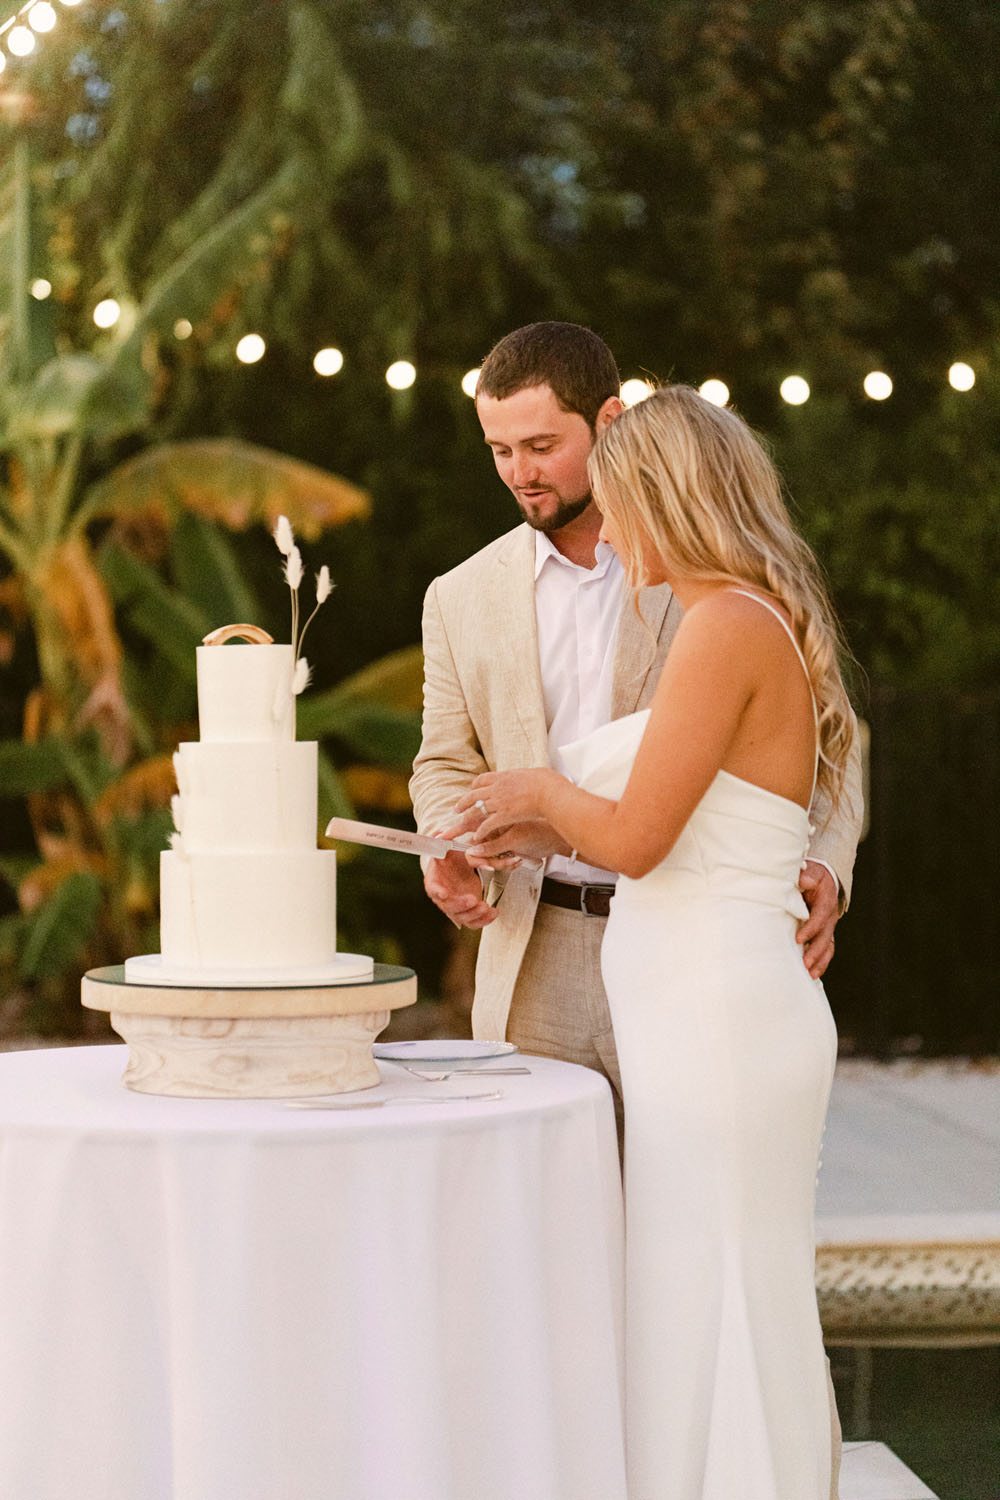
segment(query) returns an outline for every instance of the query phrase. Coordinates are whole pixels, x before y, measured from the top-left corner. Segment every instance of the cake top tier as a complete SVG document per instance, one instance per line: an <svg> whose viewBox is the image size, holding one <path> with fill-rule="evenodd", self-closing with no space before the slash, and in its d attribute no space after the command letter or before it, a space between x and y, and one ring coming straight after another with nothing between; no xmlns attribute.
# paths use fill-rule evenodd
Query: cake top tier
<svg viewBox="0 0 1000 1500"><path fill-rule="evenodd" d="M197 648L197 681L200 741L223 742L268 742L295 740L295 698L293 692L293 649L291 645L254 643L201 646Z"/></svg>

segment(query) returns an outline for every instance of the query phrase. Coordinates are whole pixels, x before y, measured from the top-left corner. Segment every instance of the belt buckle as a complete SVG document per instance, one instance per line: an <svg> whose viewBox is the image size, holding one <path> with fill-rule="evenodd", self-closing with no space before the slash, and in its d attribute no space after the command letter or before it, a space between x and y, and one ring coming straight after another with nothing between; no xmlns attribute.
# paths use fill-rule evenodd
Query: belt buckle
<svg viewBox="0 0 1000 1500"><path fill-rule="evenodd" d="M581 895L580 906L582 912L588 915L602 915L599 906L600 902L609 900L610 893L605 886L584 884L580 886ZM596 905L592 908L590 901L592 897Z"/></svg>

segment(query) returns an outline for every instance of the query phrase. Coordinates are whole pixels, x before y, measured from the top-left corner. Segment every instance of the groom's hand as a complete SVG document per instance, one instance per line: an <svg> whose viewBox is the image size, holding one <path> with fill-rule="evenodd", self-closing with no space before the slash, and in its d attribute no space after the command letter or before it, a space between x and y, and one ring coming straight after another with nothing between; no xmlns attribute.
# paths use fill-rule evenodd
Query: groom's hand
<svg viewBox="0 0 1000 1500"><path fill-rule="evenodd" d="M798 929L797 940L804 948L803 958L806 967L812 978L821 978L833 957L835 944L834 931L840 913L837 885L829 869L821 863L807 860L799 881L799 887L809 908L809 917Z"/></svg>
<svg viewBox="0 0 1000 1500"><path fill-rule="evenodd" d="M427 866L424 881L427 895L448 917L457 926L479 929L495 920L498 912L484 900L481 877L461 852L451 851L442 859L431 859Z"/></svg>

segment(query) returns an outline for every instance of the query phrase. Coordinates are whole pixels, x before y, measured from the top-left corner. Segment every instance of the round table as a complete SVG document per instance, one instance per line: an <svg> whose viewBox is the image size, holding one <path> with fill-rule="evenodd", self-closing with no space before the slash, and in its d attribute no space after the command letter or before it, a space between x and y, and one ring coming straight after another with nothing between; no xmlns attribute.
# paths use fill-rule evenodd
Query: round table
<svg viewBox="0 0 1000 1500"><path fill-rule="evenodd" d="M435 1102L349 1110L301 1110L278 1100L191 1100L136 1094L120 1085L126 1048L101 1045L0 1055L0 1494L15 1500L435 1500L625 1500L622 1407L622 1208L613 1109L606 1081L584 1068L531 1057L528 1077L459 1077L427 1084L384 1062L381 1084L357 1100L431 1094ZM499 1101L448 1099L494 1087L504 1089Z"/></svg>

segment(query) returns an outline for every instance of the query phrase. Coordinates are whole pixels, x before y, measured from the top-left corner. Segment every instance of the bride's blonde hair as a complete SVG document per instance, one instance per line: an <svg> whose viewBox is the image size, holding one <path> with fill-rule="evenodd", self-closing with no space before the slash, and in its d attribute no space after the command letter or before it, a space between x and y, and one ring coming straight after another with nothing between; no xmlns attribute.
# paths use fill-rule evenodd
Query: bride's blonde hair
<svg viewBox="0 0 1000 1500"><path fill-rule="evenodd" d="M615 526L627 576L636 589L644 585L647 558L658 555L668 573L755 587L776 597L787 609L804 657L818 712L820 757L817 784L835 806L840 795L853 731L850 706L839 668L840 633L815 557L792 524L782 497L779 476L761 444L743 420L730 410L710 403L690 387L669 384L625 411L599 433L588 463L593 499Z"/></svg>

